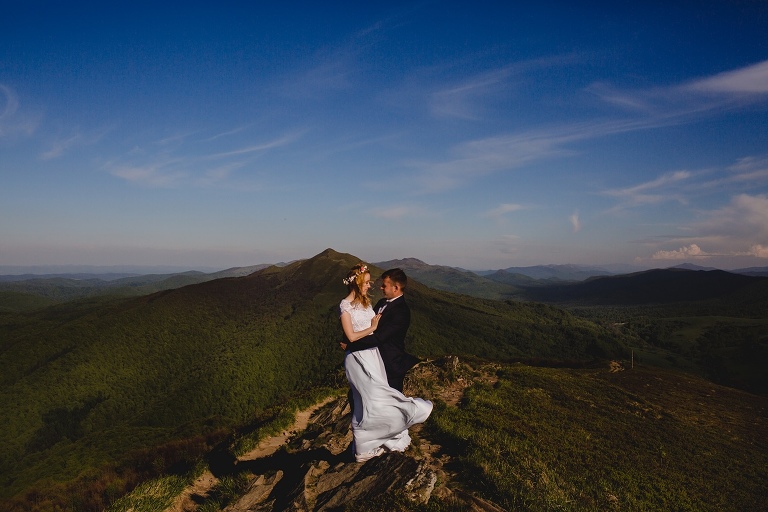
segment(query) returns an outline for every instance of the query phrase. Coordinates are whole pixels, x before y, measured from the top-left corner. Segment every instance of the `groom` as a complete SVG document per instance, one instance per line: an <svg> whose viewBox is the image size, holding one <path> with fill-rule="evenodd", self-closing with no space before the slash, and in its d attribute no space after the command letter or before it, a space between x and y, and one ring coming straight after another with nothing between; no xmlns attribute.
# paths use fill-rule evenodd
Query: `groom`
<svg viewBox="0 0 768 512"><path fill-rule="evenodd" d="M386 270L382 275L382 283L381 288L384 298L378 301L374 308L374 312L381 315L377 328L372 334L346 346L349 351L355 351L378 346L386 371L388 383L393 389L403 392L403 383L406 372L418 363L419 359L412 355L405 352L405 336L410 323L410 310L403 297L403 293L407 285L407 276L400 268Z"/></svg>

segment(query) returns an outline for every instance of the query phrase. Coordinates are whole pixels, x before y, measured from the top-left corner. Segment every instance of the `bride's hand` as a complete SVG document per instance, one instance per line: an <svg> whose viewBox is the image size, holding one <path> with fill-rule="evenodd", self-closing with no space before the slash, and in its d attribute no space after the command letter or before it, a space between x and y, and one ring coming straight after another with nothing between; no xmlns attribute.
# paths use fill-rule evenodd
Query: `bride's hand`
<svg viewBox="0 0 768 512"><path fill-rule="evenodd" d="M381 317L381 314L378 314L374 316L371 321L371 327L375 330Z"/></svg>

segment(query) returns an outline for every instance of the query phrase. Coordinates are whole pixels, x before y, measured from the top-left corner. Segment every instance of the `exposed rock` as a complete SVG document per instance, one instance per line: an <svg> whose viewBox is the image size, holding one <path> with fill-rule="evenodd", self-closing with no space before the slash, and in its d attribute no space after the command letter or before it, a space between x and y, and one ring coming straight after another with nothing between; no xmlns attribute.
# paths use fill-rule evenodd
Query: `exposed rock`
<svg viewBox="0 0 768 512"><path fill-rule="evenodd" d="M251 478L244 493L225 508L225 512L258 512L355 510L357 504L377 503L384 496L397 497L398 503L411 502L414 508L427 503L434 497L459 509L482 512L497 512L503 509L490 502L450 486L454 474L444 469L451 459L440 446L421 436L422 424L409 429L414 443L403 453L395 452L387 453L363 463L355 462L351 449L352 437L350 426L351 416L346 397L340 397L318 405L305 424L306 428L293 433L286 443L276 451L263 451L236 459L225 447L209 456L210 467L216 477L237 475ZM405 393L455 404L478 375L473 376L466 366L454 357L421 364L410 373L405 385ZM495 370L491 367L482 377L485 382L495 382Z"/></svg>
<svg viewBox="0 0 768 512"><path fill-rule="evenodd" d="M260 475L252 481L246 493L234 504L225 508L225 512L273 510L273 505L275 500L268 499L272 491L283 475L281 471L270 476Z"/></svg>
<svg viewBox="0 0 768 512"><path fill-rule="evenodd" d="M437 473L424 464L420 464L417 469L415 476L408 481L405 485L406 496L411 501L418 503L426 504L429 500L437 480Z"/></svg>
<svg viewBox="0 0 768 512"><path fill-rule="evenodd" d="M317 511L331 510L362 501L369 501L388 491L403 490L407 498L417 503L427 503L438 477L425 460L417 460L412 456L396 452L388 453L363 463L354 462L349 446L349 410L343 398L318 411L312 426L300 438L293 440L287 448L263 459L237 463L237 471L246 470L256 475L245 494L235 503L226 508L226 512L241 512L262 510ZM329 450L332 445L337 453Z"/></svg>

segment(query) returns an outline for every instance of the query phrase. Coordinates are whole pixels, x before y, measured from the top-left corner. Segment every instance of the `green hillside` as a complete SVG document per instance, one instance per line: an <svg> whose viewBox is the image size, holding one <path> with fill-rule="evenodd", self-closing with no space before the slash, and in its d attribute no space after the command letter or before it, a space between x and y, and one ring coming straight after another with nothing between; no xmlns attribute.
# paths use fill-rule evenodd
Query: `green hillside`
<svg viewBox="0 0 768 512"><path fill-rule="evenodd" d="M379 267L388 268L397 267L403 269L408 276L433 289L445 291L489 299L502 299L509 298L522 291L516 286L522 282L506 282L490 279L474 272L447 266L431 265L414 258L407 258L376 263ZM530 284L535 280L522 276L518 276L523 278L522 284Z"/></svg>
<svg viewBox="0 0 768 512"><path fill-rule="evenodd" d="M265 413L271 407L322 382L339 367L343 356L337 344L342 334L335 309L346 292L340 280L358 259L328 250L312 258L282 267L270 267L245 277L219 279L130 299L84 299L26 313L0 312L0 406L8 420L0 433L0 497L9 497L42 482L69 481L80 475L96 474L105 464L115 464L148 448L203 435L217 435ZM582 361L626 355L626 348L611 331L558 309L544 305L504 303L431 290L414 282L406 293L414 315L409 341L411 351L419 355L470 354L506 360L527 359Z"/></svg>
<svg viewBox="0 0 768 512"><path fill-rule="evenodd" d="M647 271L624 275L592 278L583 282L530 288L525 293L526 298L540 301L565 304L569 303L613 305L622 304L666 304L680 302L696 302L721 298L739 293L756 286L765 289L768 279L763 277L742 275L719 270L705 271L696 271L681 269L656 269Z"/></svg>
<svg viewBox="0 0 768 512"><path fill-rule="evenodd" d="M0 290L0 313L7 312L14 312L29 311L53 305L57 301L33 294L15 291L4 290Z"/></svg>
<svg viewBox="0 0 768 512"><path fill-rule="evenodd" d="M117 297L135 297L227 277L238 277L245 276L269 266L270 265L257 265L248 267L236 267L212 273L192 271L169 274L150 274L117 278L95 277L87 277L87 275L77 275L73 277L61 276L21 276L25 279L12 279L0 280L0 310L21 311L30 311L47 305L100 296ZM18 297L18 293L28 296L23 300L11 300L4 297Z"/></svg>
<svg viewBox="0 0 768 512"><path fill-rule="evenodd" d="M441 406L427 425L431 441L445 446L444 453L459 459L455 464L459 484L502 506L504 510L547 511L655 510L733 512L767 510L768 496L764 490L768 475L768 399L710 383L690 375L648 367L615 372L604 369L551 369L517 365L500 367L495 384L475 384L456 407Z"/></svg>
<svg viewBox="0 0 768 512"><path fill-rule="evenodd" d="M242 437L236 436L219 444L215 452L229 457L207 457L208 467L220 481L196 477L206 466L186 474L170 474L145 483L116 502L107 512L136 512L166 510L187 489L195 489L199 511L244 512L248 510L353 510L357 512L540 511L671 510L693 512L736 512L766 510L768 499L764 488L768 473L768 399L718 385L684 373L650 367L621 368L615 364L576 369L540 367L447 357L423 363L409 373L405 393L430 399L437 405L426 423L410 430L414 443L405 454L389 453L363 464L355 463L347 451L350 415L343 390L318 410L306 432L298 428L278 453L243 457Z"/></svg>

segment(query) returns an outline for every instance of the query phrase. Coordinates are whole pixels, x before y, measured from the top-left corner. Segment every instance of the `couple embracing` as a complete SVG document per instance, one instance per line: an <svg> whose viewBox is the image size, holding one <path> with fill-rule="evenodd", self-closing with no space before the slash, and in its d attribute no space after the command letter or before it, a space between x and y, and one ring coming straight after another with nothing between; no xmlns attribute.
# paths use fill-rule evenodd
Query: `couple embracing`
<svg viewBox="0 0 768 512"><path fill-rule="evenodd" d="M408 282L405 273L399 269L387 270L381 277L383 298L373 308L368 293L373 283L366 264L360 263L351 269L343 281L347 286L349 294L340 302L340 317L347 343L340 344L346 351L344 365L351 390L352 426L355 458L359 463L389 451L404 451L412 443L407 428L427 420L434 406L430 401L405 396L402 392L405 373L419 361L416 357L405 352L404 341L410 322L410 311L402 294Z"/></svg>

